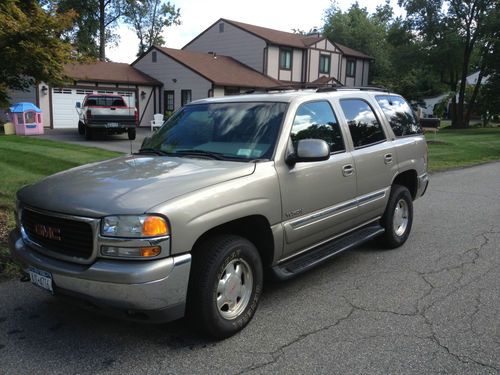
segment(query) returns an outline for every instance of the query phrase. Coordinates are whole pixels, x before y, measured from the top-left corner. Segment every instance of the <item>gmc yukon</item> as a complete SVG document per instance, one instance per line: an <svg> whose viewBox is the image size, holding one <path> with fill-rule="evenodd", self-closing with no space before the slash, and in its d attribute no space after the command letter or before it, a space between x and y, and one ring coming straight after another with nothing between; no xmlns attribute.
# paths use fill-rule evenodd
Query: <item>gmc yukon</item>
<svg viewBox="0 0 500 375"><path fill-rule="evenodd" d="M72 297L100 311L131 319L161 322L188 316L204 331L216 338L227 337L242 329L254 315L261 296L265 270L282 280L298 275L342 252L375 237L389 248L397 248L407 242L413 222L413 202L424 194L428 184L426 142L413 112L401 96L379 89L323 89L205 99L193 102L177 111L143 145L138 153L65 171L23 188L17 194L16 228L10 235L10 249L35 284L56 295Z"/></svg>

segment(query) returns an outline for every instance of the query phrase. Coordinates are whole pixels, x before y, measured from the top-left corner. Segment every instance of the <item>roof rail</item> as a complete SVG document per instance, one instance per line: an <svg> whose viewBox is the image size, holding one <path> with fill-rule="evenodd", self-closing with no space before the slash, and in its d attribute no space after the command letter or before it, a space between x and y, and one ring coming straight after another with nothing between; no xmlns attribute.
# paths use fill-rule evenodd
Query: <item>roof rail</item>
<svg viewBox="0 0 500 375"><path fill-rule="evenodd" d="M334 86L325 87L321 87L316 90L316 92L321 93L325 92L342 91L356 90L361 91L375 91L386 92L390 92L390 90L384 87L370 86L360 86L348 87L337 85L332 85Z"/></svg>

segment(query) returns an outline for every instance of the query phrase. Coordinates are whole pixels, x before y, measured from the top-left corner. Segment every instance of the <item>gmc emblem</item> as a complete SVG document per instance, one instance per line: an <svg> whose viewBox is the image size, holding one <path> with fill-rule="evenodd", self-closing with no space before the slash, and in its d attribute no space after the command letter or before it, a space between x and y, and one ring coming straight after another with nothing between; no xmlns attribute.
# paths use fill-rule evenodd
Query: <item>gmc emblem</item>
<svg viewBox="0 0 500 375"><path fill-rule="evenodd" d="M42 224L35 224L35 233L40 236L47 239L55 240L60 241L62 240L61 236L61 232L60 228L56 228L47 226Z"/></svg>

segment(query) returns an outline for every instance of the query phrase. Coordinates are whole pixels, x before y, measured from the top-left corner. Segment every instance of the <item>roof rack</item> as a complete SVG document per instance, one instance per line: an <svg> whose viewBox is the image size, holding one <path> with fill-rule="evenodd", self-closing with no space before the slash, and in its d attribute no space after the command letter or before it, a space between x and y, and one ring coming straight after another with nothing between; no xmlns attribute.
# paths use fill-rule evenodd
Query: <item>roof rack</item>
<svg viewBox="0 0 500 375"><path fill-rule="evenodd" d="M390 90L384 87L370 86L357 86L351 87L339 86L335 85L333 86L325 87L321 87L316 90L316 92L320 93L324 92L341 91L357 90L360 91L375 91L386 92L390 92Z"/></svg>

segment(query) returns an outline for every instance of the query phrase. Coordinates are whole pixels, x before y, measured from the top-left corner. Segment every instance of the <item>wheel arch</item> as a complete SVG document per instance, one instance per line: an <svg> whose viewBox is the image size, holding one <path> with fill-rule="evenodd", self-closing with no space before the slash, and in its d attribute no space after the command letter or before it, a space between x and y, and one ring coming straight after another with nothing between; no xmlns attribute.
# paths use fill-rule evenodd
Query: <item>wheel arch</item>
<svg viewBox="0 0 500 375"><path fill-rule="evenodd" d="M415 200L417 195L418 187L418 181L417 172L412 169L401 172L395 176L393 180L392 185L398 185L405 186L409 191L413 200Z"/></svg>
<svg viewBox="0 0 500 375"><path fill-rule="evenodd" d="M195 242L192 249L195 254L200 244L211 237L224 234L231 234L240 236L247 239L254 244L258 251L264 267L271 265L273 261L275 248L274 247L274 239L270 224L266 217L259 215L252 215L230 221L210 229L203 233Z"/></svg>

